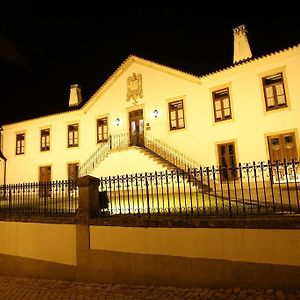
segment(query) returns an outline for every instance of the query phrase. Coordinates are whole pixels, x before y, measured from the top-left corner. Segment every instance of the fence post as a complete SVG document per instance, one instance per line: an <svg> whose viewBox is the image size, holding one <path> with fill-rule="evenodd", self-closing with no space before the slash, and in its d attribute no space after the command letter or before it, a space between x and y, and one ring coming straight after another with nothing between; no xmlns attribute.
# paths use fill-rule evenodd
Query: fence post
<svg viewBox="0 0 300 300"><path fill-rule="evenodd" d="M80 220L86 220L90 218L98 216L100 207L99 202L99 194L98 189L100 181L100 179L88 175L78 179L77 182L79 189L79 200L77 212L77 218Z"/></svg>

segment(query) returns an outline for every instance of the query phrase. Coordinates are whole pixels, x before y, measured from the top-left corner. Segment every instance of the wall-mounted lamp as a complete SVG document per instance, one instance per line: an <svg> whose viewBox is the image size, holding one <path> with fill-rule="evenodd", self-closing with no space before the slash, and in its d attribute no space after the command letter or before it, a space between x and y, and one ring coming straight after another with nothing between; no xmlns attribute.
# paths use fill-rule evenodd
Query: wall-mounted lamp
<svg viewBox="0 0 300 300"><path fill-rule="evenodd" d="M115 125L119 126L120 124L120 118L117 118L115 121Z"/></svg>
<svg viewBox="0 0 300 300"><path fill-rule="evenodd" d="M152 113L155 119L156 118L158 117L158 111L156 108Z"/></svg>

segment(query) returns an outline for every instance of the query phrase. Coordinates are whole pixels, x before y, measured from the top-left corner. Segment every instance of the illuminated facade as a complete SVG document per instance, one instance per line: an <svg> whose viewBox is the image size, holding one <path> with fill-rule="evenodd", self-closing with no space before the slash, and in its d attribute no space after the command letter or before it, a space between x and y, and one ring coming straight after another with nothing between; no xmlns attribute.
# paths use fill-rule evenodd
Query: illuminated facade
<svg viewBox="0 0 300 300"><path fill-rule="evenodd" d="M41 180L59 180L76 177L79 165L83 172L97 177L110 175L160 170L164 167L151 159L136 147L145 145L145 138L155 140L158 145L162 142L179 155L187 156L196 163L203 166L231 164L230 163L290 159L299 157L300 103L300 45L254 59L247 41L245 26L240 26L234 29L234 62L232 66L204 76L196 76L134 56L129 56L89 100L82 105L79 85L73 85L70 92L69 111L10 124L4 124L1 139L2 153L7 160L0 159L0 183L34 182ZM96 167L83 169L98 155L97 149L102 149L105 143L107 148L103 156L95 163ZM125 139L128 147L122 150L110 145L124 144Z"/></svg>

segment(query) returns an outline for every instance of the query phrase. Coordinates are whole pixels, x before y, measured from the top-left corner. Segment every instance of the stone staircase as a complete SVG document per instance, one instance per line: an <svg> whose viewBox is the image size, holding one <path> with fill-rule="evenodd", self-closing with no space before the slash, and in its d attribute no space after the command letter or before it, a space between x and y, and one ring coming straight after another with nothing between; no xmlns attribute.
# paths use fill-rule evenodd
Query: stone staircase
<svg viewBox="0 0 300 300"><path fill-rule="evenodd" d="M144 155L148 157L159 164L166 170L171 171L175 171L180 168L178 168L178 167L162 157L158 155L154 152L149 149L142 147L137 147L140 152Z"/></svg>
<svg viewBox="0 0 300 300"><path fill-rule="evenodd" d="M143 173L165 172L166 170L171 171L175 171L177 170L176 166L149 150L141 147L135 146L125 147L127 148L117 149L113 149L111 150L103 156L95 168L90 170L89 175L100 178L100 177L117 176L136 174Z"/></svg>

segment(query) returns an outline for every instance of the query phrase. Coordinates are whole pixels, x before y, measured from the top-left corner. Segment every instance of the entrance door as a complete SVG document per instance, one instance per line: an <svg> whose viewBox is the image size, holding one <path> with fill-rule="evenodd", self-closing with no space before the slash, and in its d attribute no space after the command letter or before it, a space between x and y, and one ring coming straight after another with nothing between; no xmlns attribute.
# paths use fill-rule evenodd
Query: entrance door
<svg viewBox="0 0 300 300"><path fill-rule="evenodd" d="M78 175L79 165L78 163L71 163L73 164L68 164L68 180L70 180L74 181L78 179Z"/></svg>
<svg viewBox="0 0 300 300"><path fill-rule="evenodd" d="M235 146L234 143L225 143L227 144L222 144L218 145L218 152L220 168L221 168L220 172L221 180L227 180L231 181L232 180L237 179L236 162L235 150Z"/></svg>
<svg viewBox="0 0 300 300"><path fill-rule="evenodd" d="M50 196L51 192L51 166L43 166L45 167L40 167L40 176L39 180L40 184L40 196Z"/></svg>
<svg viewBox="0 0 300 300"><path fill-rule="evenodd" d="M143 146L144 144L144 129L143 110L141 109L129 112L130 135L130 146Z"/></svg>
<svg viewBox="0 0 300 300"><path fill-rule="evenodd" d="M291 161L292 159L296 159L298 158L295 137L295 132L290 132L292 133L280 134L268 137L268 143L269 149L270 159L272 163L279 161L283 162L284 158L287 161Z"/></svg>

